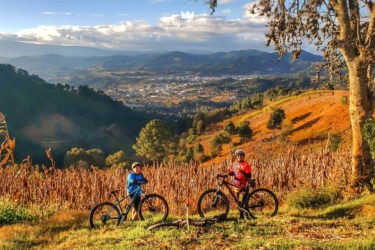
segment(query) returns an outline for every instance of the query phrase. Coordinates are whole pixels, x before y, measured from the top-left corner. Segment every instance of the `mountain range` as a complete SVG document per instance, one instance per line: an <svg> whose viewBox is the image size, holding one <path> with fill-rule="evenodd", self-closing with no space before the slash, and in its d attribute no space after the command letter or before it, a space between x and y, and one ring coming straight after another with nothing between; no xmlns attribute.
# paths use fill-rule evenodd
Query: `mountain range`
<svg viewBox="0 0 375 250"><path fill-rule="evenodd" d="M36 74L49 82L54 83L60 82L74 85L78 85L68 80L78 75L91 75L90 78L99 77L98 72L141 71L150 74L165 74L184 73L189 72L205 76L236 75L260 73L263 74L292 74L300 72L312 71L311 70L314 63L323 61L322 57L304 51L298 60L294 61L291 53L285 54L280 62L278 61L279 55L275 53L264 52L252 49L245 50L213 53L209 54L195 54L178 51L164 52L155 52L141 53L136 55L124 54L116 54L104 56L90 56L92 51L88 52L86 56L64 56L53 53L44 55L24 56L12 58L8 58L0 57L0 63L8 63L28 71L32 74ZM73 52L75 48L71 48Z"/></svg>

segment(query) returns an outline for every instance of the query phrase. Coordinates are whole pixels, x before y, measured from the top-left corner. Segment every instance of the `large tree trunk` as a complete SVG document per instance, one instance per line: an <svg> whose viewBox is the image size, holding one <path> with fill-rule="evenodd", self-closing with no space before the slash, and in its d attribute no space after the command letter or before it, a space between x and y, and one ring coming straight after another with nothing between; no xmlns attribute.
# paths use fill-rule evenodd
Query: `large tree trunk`
<svg viewBox="0 0 375 250"><path fill-rule="evenodd" d="M369 181L371 169L371 164L372 160L367 143L363 137L362 130L364 122L372 115L372 105L370 104L371 100L370 90L368 86L367 67L360 59L360 57L358 57L350 63L348 63L350 92L350 100L349 111L351 120L353 144L352 145L352 178L351 182L355 187L362 183L368 183Z"/></svg>

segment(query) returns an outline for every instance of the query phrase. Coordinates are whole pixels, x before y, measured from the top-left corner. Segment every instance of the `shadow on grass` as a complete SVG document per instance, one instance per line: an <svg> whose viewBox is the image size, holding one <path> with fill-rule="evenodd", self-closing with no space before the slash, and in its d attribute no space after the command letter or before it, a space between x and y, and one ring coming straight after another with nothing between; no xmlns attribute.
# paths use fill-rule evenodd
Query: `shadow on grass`
<svg viewBox="0 0 375 250"><path fill-rule="evenodd" d="M299 121L303 120L311 115L311 112L307 112L309 113L306 113L302 115L296 117L292 119L292 123L295 123Z"/></svg>
<svg viewBox="0 0 375 250"><path fill-rule="evenodd" d="M327 220L337 219L341 218L350 219L354 219L355 217L355 215L351 213L354 209L351 207L341 207L330 210L329 212L323 214L323 213L315 215L308 215L294 214L291 216L298 218L312 219Z"/></svg>

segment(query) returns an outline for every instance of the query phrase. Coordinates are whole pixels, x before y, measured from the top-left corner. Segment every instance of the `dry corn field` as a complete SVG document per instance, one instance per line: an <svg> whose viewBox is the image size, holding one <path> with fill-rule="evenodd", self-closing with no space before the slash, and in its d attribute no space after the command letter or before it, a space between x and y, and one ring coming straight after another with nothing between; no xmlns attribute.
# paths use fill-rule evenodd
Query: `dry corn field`
<svg viewBox="0 0 375 250"><path fill-rule="evenodd" d="M90 170L73 168L63 170L43 167L42 171L26 162L24 162L17 171L10 167L0 169L0 197L7 197L21 204L28 204L32 203L42 205L56 204L67 206L72 209L83 209L87 210L100 201L113 201L113 197L106 192L110 190L122 189L121 194L126 195L126 188L127 170L101 170L94 167ZM338 152L324 152L299 155L292 149L285 153L266 158L266 157L248 161L253 167L253 178L256 178L257 187L265 187L274 191L281 202L285 199L286 195L298 185L305 183L310 183L317 187L325 183L336 183L344 186L349 177L351 166L351 155L349 149ZM158 193L164 196L168 202L172 214L182 214L187 196L191 196L191 212L195 214L198 197L205 189L217 187L216 174L228 172L230 168L226 161L221 164L202 167L198 164L187 164L179 166L171 166L163 165L156 167L144 167L143 172L150 182L143 187L147 193Z"/></svg>

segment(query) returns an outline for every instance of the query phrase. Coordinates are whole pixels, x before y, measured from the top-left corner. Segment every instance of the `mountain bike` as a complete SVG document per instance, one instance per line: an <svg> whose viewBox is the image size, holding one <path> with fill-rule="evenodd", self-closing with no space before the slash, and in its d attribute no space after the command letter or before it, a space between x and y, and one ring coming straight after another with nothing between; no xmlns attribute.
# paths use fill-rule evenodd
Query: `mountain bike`
<svg viewBox="0 0 375 250"><path fill-rule="evenodd" d="M103 226L111 226L120 225L126 219L131 207L132 207L137 196L141 193L141 200L137 209L140 220L144 220L149 221L153 223L158 222L165 221L168 215L169 209L168 204L164 197L158 194L146 194L142 191L141 184L143 184L138 182L137 187L134 191L122 198L118 198L118 193L121 189L110 191L108 192L114 196L115 196L115 203L109 202L108 201L99 203L93 207L89 216L90 228L99 228ZM129 203L124 205L124 210L121 204L125 199L127 199L133 195L133 197Z"/></svg>
<svg viewBox="0 0 375 250"><path fill-rule="evenodd" d="M202 220L192 219L188 218L188 208L190 203L190 199L188 197L188 201L185 207L187 212L186 213L186 219L182 220L182 219L172 222L163 222L157 223L148 227L147 230L149 231L157 228L166 227L185 228L186 226L189 231L189 225L203 227L208 226L226 221L232 221L236 223L239 220L236 218L227 218L227 214L223 214L216 216L212 219L206 219Z"/></svg>
<svg viewBox="0 0 375 250"><path fill-rule="evenodd" d="M248 218L257 219L269 218L275 216L278 210L278 201L275 194L271 191L265 188L255 188L255 179L249 179L244 189L238 191L236 195L233 189L237 188L235 185L225 180L229 175L218 175L217 178L222 180L218 182L218 189L208 189L202 193L198 200L198 214L203 218L207 215L217 215L223 214L227 215L229 211L229 198L220 190L224 186L228 189L230 194L233 198L239 209Z"/></svg>

